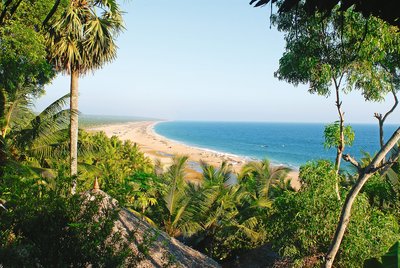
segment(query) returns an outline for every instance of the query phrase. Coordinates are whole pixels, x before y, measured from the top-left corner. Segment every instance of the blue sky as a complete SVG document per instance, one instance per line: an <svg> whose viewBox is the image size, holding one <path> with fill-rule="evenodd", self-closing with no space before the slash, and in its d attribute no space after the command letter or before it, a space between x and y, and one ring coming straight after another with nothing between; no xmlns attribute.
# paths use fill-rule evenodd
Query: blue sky
<svg viewBox="0 0 400 268"><path fill-rule="evenodd" d="M119 36L117 43L119 47L118 57L114 62L95 72L80 79L79 86L80 94L79 109L84 114L125 115L140 116L174 120L251 121L314 122L331 122L336 120L337 116L333 97L326 98L308 93L306 86L294 86L273 77L285 45L282 34L269 25L270 7L254 8L248 5L249 0L203 0L199 1L175 0L159 0L155 1L141 0L122 1L125 14L126 31ZM386 112L392 103L390 97L386 103L365 103L359 93L355 92L343 97L343 106L347 122L362 122L375 123L373 112ZM46 87L46 95L36 102L36 109L40 110L56 99L69 91L69 78L61 75ZM388 123L400 123L400 108L388 119Z"/></svg>

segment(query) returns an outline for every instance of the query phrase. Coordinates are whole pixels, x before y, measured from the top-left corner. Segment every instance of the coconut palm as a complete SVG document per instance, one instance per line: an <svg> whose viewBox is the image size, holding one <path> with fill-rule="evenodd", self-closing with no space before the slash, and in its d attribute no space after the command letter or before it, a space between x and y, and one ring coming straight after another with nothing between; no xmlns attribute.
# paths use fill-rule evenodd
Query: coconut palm
<svg viewBox="0 0 400 268"><path fill-rule="evenodd" d="M250 194L251 199L255 201L259 206L268 206L270 202L269 201L269 193L271 184L284 180L289 172L288 168L281 166L271 166L269 160L265 159L259 162L249 162L243 167L239 176L239 183L246 188L246 192Z"/></svg>
<svg viewBox="0 0 400 268"><path fill-rule="evenodd" d="M70 86L70 107L71 111L78 111L78 81L79 77L89 72L101 68L104 64L112 61L116 56L117 47L115 43L115 39L118 34L123 28L122 14L115 0L71 0L69 5L57 21L53 22L49 30L49 42L48 46L50 58L57 70L64 72L70 75L71 79ZM78 115L75 113L71 113L70 122L70 171L71 177L77 176L77 155L78 133ZM73 180L71 192L75 194L76 188L76 178Z"/></svg>
<svg viewBox="0 0 400 268"><path fill-rule="evenodd" d="M18 89L13 96L9 95L5 104L7 114L5 127L1 139L3 151L2 153L5 157L0 165L8 167L23 173L28 171L31 175L49 172L46 162L47 157L54 157L62 143L65 136L64 134L68 126L69 110L63 109L69 98L69 94L62 97L51 104L45 109L37 115L30 110L32 96L29 94L29 90L23 89Z"/></svg>
<svg viewBox="0 0 400 268"><path fill-rule="evenodd" d="M171 236L178 236L184 234L185 236L189 236L200 229L200 225L195 221L193 221L194 213L192 204L194 196L191 192L195 192L193 186L185 181L185 170L188 157L186 156L182 156L180 157L175 157L171 166L161 175L163 186L162 194L167 214L164 218L164 227L166 232Z"/></svg>
<svg viewBox="0 0 400 268"><path fill-rule="evenodd" d="M223 259L228 257L236 250L242 249L262 242L265 236L262 226L262 222L256 210L252 207L248 209L248 205L245 198L248 194L242 185L229 183L234 175L229 165L225 161L218 168L202 163L203 179L201 186L199 188L195 204L197 211L195 220L201 224L202 230L197 233L195 240L196 247L205 251L210 255L216 258Z"/></svg>
<svg viewBox="0 0 400 268"><path fill-rule="evenodd" d="M63 96L55 101L37 115L32 112L33 100L35 96L32 92L31 88L27 87L21 87L16 89L11 93L6 95L4 106L5 115L4 118L4 124L1 130L1 135L3 139L8 145L12 151L35 151L39 146L43 146L52 142L56 139L57 132L66 128L69 115L69 110L63 109L69 98L69 93Z"/></svg>
<svg viewBox="0 0 400 268"><path fill-rule="evenodd" d="M30 114L30 116L22 109L25 118L23 120L28 121L23 124L18 124L11 130L10 134L13 146L38 159L49 157L55 157L55 146L59 146L63 139L63 134L68 125L68 119L70 116L70 111L63 109L69 99L69 95L68 93L55 101L37 115ZM21 116L20 112L16 111L15 113ZM15 119L18 123L22 120Z"/></svg>

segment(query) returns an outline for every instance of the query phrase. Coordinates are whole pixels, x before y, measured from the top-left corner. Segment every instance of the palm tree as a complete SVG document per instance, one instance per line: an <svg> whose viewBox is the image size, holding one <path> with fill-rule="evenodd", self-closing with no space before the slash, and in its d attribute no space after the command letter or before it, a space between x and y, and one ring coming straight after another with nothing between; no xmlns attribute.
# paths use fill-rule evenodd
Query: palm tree
<svg viewBox="0 0 400 268"><path fill-rule="evenodd" d="M23 109L14 112L20 117L24 116L25 123L21 125L21 119L16 118L15 121L19 123L10 131L11 140L11 144L15 147L38 159L42 159L50 156L55 157L55 150L56 146L60 146L64 136L64 133L68 125L68 119L70 116L70 111L62 108L67 104L69 97L68 93L55 101L37 115L34 116L31 111L30 114ZM15 122L10 122L11 124Z"/></svg>
<svg viewBox="0 0 400 268"><path fill-rule="evenodd" d="M51 104L39 114L34 114L30 109L32 97L28 89L20 88L12 96L9 94L4 107L7 115L0 141L3 143L1 155L4 156L1 162L0 166L10 168L15 172L27 173L31 175L37 175L50 174L46 160L50 157L54 157L60 147L62 147L62 143L65 136L64 134L68 126L69 110L63 109L69 98L69 94L62 97ZM1 168L3 173L6 170Z"/></svg>
<svg viewBox="0 0 400 268"><path fill-rule="evenodd" d="M199 230L200 226L197 222L193 221L194 215L192 208L193 195L190 193L194 191L193 187L185 181L185 170L188 157L186 156L179 157L175 157L171 166L161 176L163 180L164 189L162 190L163 200L166 208L167 214L164 218L164 223L165 231L171 236L178 236L182 234L189 236Z"/></svg>
<svg viewBox="0 0 400 268"><path fill-rule="evenodd" d="M55 101L37 115L32 112L33 100L36 95L32 93L31 87L18 87L12 92L5 95L4 104L4 111L5 115L1 130L1 136L4 143L6 144L10 151L14 151L15 153L28 151L32 152L36 151L45 146L55 142L58 132L65 129L70 110L63 110L69 98L69 93L63 96Z"/></svg>
<svg viewBox="0 0 400 268"><path fill-rule="evenodd" d="M257 202L259 205L264 206L268 205L269 201L269 193L271 184L285 179L289 170L287 167L279 166L271 166L269 160L265 159L259 162L250 162L245 165L242 169L241 173L239 176L239 184L245 186L247 193L251 194L251 199Z"/></svg>
<svg viewBox="0 0 400 268"><path fill-rule="evenodd" d="M235 250L239 250L262 242L265 236L265 231L263 231L261 218L259 213L252 207L247 210L247 206L246 198L248 194L241 184L229 184L233 174L230 166L225 161L217 168L202 162L203 182L199 187L196 202L196 216L195 220L201 224L202 228L201 232L197 233L195 240L196 247L204 250L210 255L216 258L222 259L230 256Z"/></svg>
<svg viewBox="0 0 400 268"><path fill-rule="evenodd" d="M70 86L70 111L78 111L78 81L79 77L91 71L101 68L104 64L112 61L116 56L117 47L115 43L115 39L118 34L123 28L122 14L115 0L72 0L69 5L57 21L53 22L49 30L49 42L48 46L50 58L57 70L62 71L70 75L71 79ZM70 173L71 177L77 176L77 155L78 133L78 117L77 113L71 113L70 122ZM74 177L72 185L71 193L75 194L77 181Z"/></svg>

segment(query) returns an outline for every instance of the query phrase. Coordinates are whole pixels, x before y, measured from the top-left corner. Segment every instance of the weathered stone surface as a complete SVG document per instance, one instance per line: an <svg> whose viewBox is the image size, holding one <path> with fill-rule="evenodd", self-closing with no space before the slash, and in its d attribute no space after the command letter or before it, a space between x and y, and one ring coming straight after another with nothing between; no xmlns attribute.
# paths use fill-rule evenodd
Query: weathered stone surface
<svg viewBox="0 0 400 268"><path fill-rule="evenodd" d="M92 200L101 197L102 201L100 202L101 206L108 208L119 209L119 214L114 226L115 231L119 231L122 235L124 239L128 239L133 236L134 238L130 245L135 254L139 254L138 246L145 244L147 248L148 253L144 255L139 264L135 264L135 267L191 267L220 267L218 263L201 253L183 244L175 239L170 237L164 232L157 229L138 217L127 209L119 207L118 202L101 190L96 189L85 193L87 200Z"/></svg>

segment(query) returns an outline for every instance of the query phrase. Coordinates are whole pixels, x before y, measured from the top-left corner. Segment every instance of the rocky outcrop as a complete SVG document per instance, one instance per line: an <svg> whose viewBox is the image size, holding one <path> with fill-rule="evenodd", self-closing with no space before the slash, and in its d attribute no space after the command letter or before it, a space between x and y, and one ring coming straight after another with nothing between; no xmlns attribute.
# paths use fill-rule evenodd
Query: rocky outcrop
<svg viewBox="0 0 400 268"><path fill-rule="evenodd" d="M140 261L133 266L138 267L208 267L220 267L217 262L197 251L168 236L165 232L160 231L138 217L127 209L119 207L118 202L102 191L97 188L85 193L86 200L91 201L101 197L100 206L105 208L119 209L118 217L114 225L114 231L120 233L125 241L129 241L130 247L135 254L141 254ZM145 247L145 252L143 255L143 247Z"/></svg>

